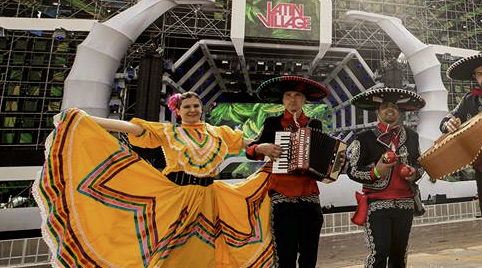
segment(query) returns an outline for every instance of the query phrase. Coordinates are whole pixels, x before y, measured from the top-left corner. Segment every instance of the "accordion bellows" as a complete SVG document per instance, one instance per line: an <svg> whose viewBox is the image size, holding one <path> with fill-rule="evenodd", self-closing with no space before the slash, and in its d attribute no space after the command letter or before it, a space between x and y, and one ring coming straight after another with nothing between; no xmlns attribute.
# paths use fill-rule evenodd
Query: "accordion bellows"
<svg viewBox="0 0 482 268"><path fill-rule="evenodd" d="M284 153L273 163L273 173L294 173L292 172L310 173L319 181L326 183L330 183L336 180L342 168L341 159L342 153L346 151L347 145L342 141L336 138L330 136L324 133L319 129L306 127L301 128L294 132L284 131L280 131L276 132L275 143L279 145L284 149Z"/></svg>

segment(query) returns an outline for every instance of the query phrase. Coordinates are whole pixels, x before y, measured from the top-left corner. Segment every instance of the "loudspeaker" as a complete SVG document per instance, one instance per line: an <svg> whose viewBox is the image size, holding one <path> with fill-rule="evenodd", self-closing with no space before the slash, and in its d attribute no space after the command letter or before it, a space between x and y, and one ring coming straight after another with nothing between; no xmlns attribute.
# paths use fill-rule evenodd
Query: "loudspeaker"
<svg viewBox="0 0 482 268"><path fill-rule="evenodd" d="M163 61L161 57L145 57L141 59L137 76L138 78L137 83L138 85L136 95L136 104L134 112L134 116L149 121L158 122L160 118L159 117L160 109L163 69ZM133 147L134 150L143 158L156 168L161 169L165 167L165 159L161 148L145 148Z"/></svg>
<svg viewBox="0 0 482 268"><path fill-rule="evenodd" d="M140 62L138 76L136 98L136 104L134 112L134 116L140 118L151 121L159 121L162 82L163 68L163 62L161 57L143 57Z"/></svg>

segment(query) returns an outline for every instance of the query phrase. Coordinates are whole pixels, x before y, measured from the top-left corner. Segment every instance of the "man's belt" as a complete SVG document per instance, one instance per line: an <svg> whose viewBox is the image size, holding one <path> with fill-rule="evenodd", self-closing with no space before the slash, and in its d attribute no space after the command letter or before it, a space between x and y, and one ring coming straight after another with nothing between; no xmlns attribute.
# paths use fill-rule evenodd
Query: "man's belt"
<svg viewBox="0 0 482 268"><path fill-rule="evenodd" d="M213 182L213 177L208 177L200 178L186 173L182 171L178 172L172 172L167 175L167 178L173 182L181 186L190 185L198 185L206 187L207 186L211 185Z"/></svg>

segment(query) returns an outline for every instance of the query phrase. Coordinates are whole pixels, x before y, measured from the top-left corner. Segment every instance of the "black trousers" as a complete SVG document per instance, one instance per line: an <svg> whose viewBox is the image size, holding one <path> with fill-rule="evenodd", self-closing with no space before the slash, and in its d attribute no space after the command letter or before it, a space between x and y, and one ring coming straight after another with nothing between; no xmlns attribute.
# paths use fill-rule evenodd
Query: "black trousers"
<svg viewBox="0 0 482 268"><path fill-rule="evenodd" d="M482 173L476 170L475 171L475 177L477 188L478 197L480 210L482 214Z"/></svg>
<svg viewBox="0 0 482 268"><path fill-rule="evenodd" d="M276 252L278 259L279 268L295 268L297 258L299 252L298 265L299 268L315 268L317 260L319 237L323 222L323 217L320 204L311 202L301 202L283 202L273 204L273 226L276 245Z"/></svg>
<svg viewBox="0 0 482 268"><path fill-rule="evenodd" d="M409 238L413 217L413 203L403 201L385 200L381 200L370 203L367 221L365 228L367 239L369 254L367 257L365 265L366 268L387 268L387 259L389 268L406 268L406 257Z"/></svg>

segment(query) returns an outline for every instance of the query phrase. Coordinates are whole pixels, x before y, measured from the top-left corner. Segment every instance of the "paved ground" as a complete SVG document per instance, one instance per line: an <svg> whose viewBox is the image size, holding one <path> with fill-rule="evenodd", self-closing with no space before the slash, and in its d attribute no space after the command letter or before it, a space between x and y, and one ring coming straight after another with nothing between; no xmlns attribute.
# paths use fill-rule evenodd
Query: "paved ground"
<svg viewBox="0 0 482 268"><path fill-rule="evenodd" d="M411 233L409 254L408 259L408 268L482 268L482 221L480 220L416 227L413 228ZM365 243L364 233L358 233L356 234L350 234L330 236L324 236L320 238L320 248L317 268L363 268L364 259L367 253ZM29 266L37 268L49 268L50 264L40 266Z"/></svg>
<svg viewBox="0 0 482 268"><path fill-rule="evenodd" d="M408 268L482 268L482 223L480 219L473 221L415 227L411 231L410 246L408 260ZM320 238L320 248L317 268L363 268L364 259L367 253L364 234L349 234L347 235L325 236Z"/></svg>

